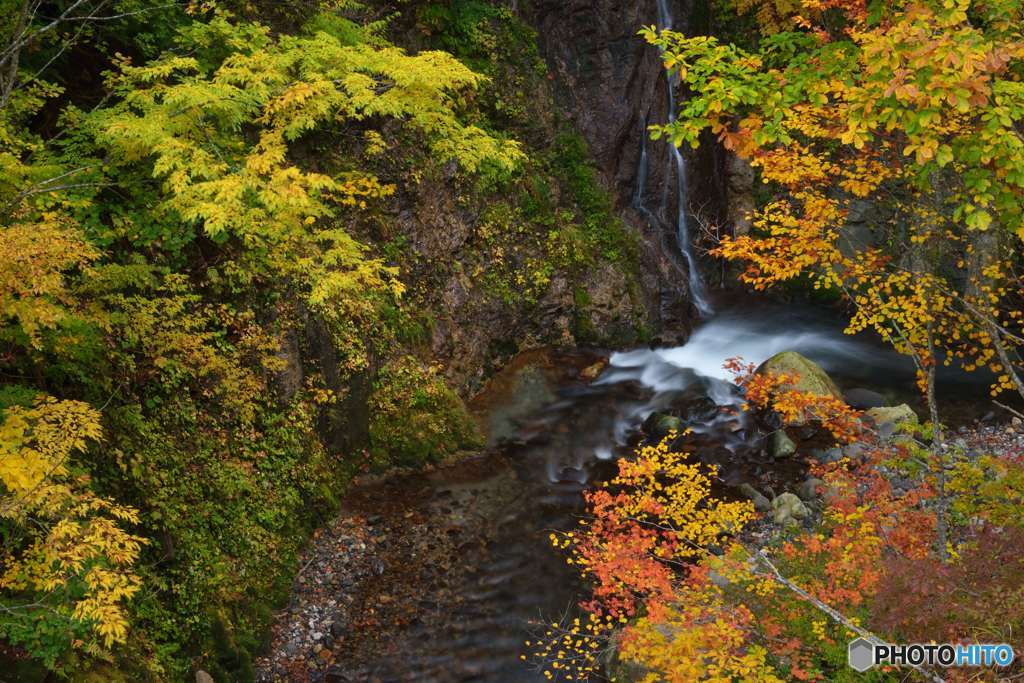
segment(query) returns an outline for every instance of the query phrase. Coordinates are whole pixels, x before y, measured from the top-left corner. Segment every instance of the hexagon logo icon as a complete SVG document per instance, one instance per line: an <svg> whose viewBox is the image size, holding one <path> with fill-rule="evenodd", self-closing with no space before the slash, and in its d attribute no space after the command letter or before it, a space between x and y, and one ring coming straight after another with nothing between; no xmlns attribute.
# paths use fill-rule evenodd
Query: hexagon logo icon
<svg viewBox="0 0 1024 683"><path fill-rule="evenodd" d="M848 663L851 668L858 672L862 673L870 669L874 666L874 659L873 655L874 647L870 641L863 637L859 637L848 644Z"/></svg>

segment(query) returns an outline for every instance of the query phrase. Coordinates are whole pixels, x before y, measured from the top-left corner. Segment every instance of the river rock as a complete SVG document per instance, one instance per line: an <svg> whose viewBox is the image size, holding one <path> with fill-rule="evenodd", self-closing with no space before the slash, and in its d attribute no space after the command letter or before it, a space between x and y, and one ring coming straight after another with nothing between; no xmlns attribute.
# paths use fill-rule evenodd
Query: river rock
<svg viewBox="0 0 1024 683"><path fill-rule="evenodd" d="M768 512L771 508L771 503L766 496L762 494L749 483L744 483L739 486L740 492L745 496L752 501L755 509L760 512Z"/></svg>
<svg viewBox="0 0 1024 683"><path fill-rule="evenodd" d="M918 416L906 403L891 407L879 407L868 410L865 415L873 420L876 425L880 436L884 438L891 436L898 426L904 424L918 424Z"/></svg>
<svg viewBox="0 0 1024 683"><path fill-rule="evenodd" d="M818 364L796 352L790 351L785 351L771 357L759 366L756 372L760 374L799 374L799 380L793 385L785 388L804 391L821 396L829 396L842 399L842 394L834 382L829 376Z"/></svg>
<svg viewBox="0 0 1024 683"><path fill-rule="evenodd" d="M818 491L820 487L824 486L824 481L814 477L810 477L803 482L798 493L799 497L805 501L812 501L817 499L818 495Z"/></svg>
<svg viewBox="0 0 1024 683"><path fill-rule="evenodd" d="M775 523L781 526L786 526L795 525L809 516L810 512L797 495L789 492L781 494L771 501L771 508L773 512L773 519Z"/></svg>
<svg viewBox="0 0 1024 683"><path fill-rule="evenodd" d="M859 410L863 410L877 408L886 406L888 402L885 397L881 394L872 390L858 387L850 389L844 393L844 399L850 406Z"/></svg>
<svg viewBox="0 0 1024 683"><path fill-rule="evenodd" d="M652 413L647 419L644 424L644 431L650 437L652 441L659 441L673 431L678 434L682 432L684 428L684 424L682 419L676 416L660 413Z"/></svg>
<svg viewBox="0 0 1024 683"><path fill-rule="evenodd" d="M769 451L771 456L775 458L784 458L793 455L797 449L796 445L782 429L772 432L769 445Z"/></svg>
<svg viewBox="0 0 1024 683"><path fill-rule="evenodd" d="M842 449L838 447L833 447L825 450L819 449L813 449L811 452L812 456L822 464L830 464L836 462L847 456Z"/></svg>

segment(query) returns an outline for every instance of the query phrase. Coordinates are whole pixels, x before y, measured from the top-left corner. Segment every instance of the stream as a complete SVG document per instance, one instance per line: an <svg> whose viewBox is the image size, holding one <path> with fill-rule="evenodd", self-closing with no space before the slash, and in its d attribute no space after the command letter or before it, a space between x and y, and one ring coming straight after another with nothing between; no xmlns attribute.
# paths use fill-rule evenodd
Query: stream
<svg viewBox="0 0 1024 683"><path fill-rule="evenodd" d="M804 465L792 459L772 462L764 453L764 437L738 407L740 397L721 364L734 355L756 364L783 350L795 350L815 360L848 388L862 382L874 388L907 386L913 374L898 356L871 343L842 335L841 327L825 318L761 304L730 308L701 324L682 347L613 352L600 372L603 353L535 351L522 354L497 375L471 405L490 437L486 451L422 474L395 476L357 485L349 495L339 522L314 541L312 568L297 580L312 597L294 599L289 614L276 625L272 662L263 662L258 680L391 681L539 681L545 678L521 660L525 641L544 624L571 615L582 588L575 572L548 543L550 530L571 528L582 508L582 492L591 482L611 476L615 459L629 451L650 413L672 408L693 428L689 447L705 461L719 464L725 484L775 480L781 488L803 475Z"/></svg>

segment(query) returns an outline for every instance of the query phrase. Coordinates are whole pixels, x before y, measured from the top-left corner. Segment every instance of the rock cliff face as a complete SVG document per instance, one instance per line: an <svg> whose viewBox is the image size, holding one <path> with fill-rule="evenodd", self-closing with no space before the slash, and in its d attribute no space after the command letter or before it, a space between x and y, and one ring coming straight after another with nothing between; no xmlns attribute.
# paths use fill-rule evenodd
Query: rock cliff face
<svg viewBox="0 0 1024 683"><path fill-rule="evenodd" d="M665 123L669 106L666 76L657 51L636 34L640 27L657 24L659 0L531 0L519 8L526 20L534 26L554 83L557 103L589 143L594 158L623 215L642 236L645 246L642 265L645 289L656 291L659 301L659 321L661 328L684 328L692 316L686 284L686 272L675 234L675 217L678 211L675 170L667 142L647 140L647 125ZM699 252L702 225L718 221L724 214L725 165L712 144L705 144L697 154L685 149L691 234ZM705 8L702 0L663 0L677 31L701 30Z"/></svg>
<svg viewBox="0 0 1024 683"><path fill-rule="evenodd" d="M447 179L438 178L421 182L418 187L396 203L396 230L407 237L413 257L404 270L417 306L429 315L429 356L444 365L449 382L467 396L483 385L483 381L514 354L537 346L573 346L591 344L614 346L636 344L658 324L651 299L637 283L639 269L626 258L611 260L598 257L584 269L562 262L547 243L544 229L528 222L520 212L490 198L477 202L461 202ZM563 198L562 203L571 204L571 198ZM529 278L539 277L539 285Z"/></svg>

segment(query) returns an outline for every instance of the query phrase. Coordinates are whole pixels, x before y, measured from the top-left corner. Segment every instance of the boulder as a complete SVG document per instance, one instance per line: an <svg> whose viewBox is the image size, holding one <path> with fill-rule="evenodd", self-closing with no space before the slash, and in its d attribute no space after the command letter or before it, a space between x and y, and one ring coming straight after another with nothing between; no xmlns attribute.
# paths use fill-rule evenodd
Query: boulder
<svg viewBox="0 0 1024 683"><path fill-rule="evenodd" d="M777 458L783 458L791 456L795 453L797 448L793 440L789 438L785 431L780 429L772 433L769 444L769 452L772 457Z"/></svg>
<svg viewBox="0 0 1024 683"><path fill-rule="evenodd" d="M673 431L680 435L685 427L682 418L672 415L660 413L652 413L647 419L644 424L644 431L650 437L652 441L659 441Z"/></svg>
<svg viewBox="0 0 1024 683"><path fill-rule="evenodd" d="M818 364L796 352L786 351L774 355L759 366L756 372L762 374L768 373L775 374L795 374L799 376L798 382L786 388L807 392L821 396L829 396L842 399L842 393L831 378Z"/></svg>
<svg viewBox="0 0 1024 683"><path fill-rule="evenodd" d="M878 424L889 422L896 424L907 422L914 424L918 424L918 418L916 414L906 403L890 407L876 407L866 411L866 415L870 417Z"/></svg>
<svg viewBox="0 0 1024 683"><path fill-rule="evenodd" d="M781 526L787 526L796 525L802 520L806 519L810 514L808 509L796 494L787 492L781 494L771 501L771 507L773 514L773 519L775 523Z"/></svg>
<svg viewBox="0 0 1024 683"><path fill-rule="evenodd" d="M859 410L870 409L887 406L887 399L881 394L872 390L858 387L850 389L844 393L844 400L852 407Z"/></svg>
<svg viewBox="0 0 1024 683"><path fill-rule="evenodd" d="M868 449L867 445L861 442L853 442L842 447L841 453L843 457L846 457L852 460L858 460L867 454Z"/></svg>
<svg viewBox="0 0 1024 683"><path fill-rule="evenodd" d="M913 439L905 435L899 436L900 425L913 425L918 424L918 414L914 413L906 403L901 403L890 408L873 408L863 414L876 424L876 432L882 440L902 440L908 445L912 445Z"/></svg>
<svg viewBox="0 0 1024 683"><path fill-rule="evenodd" d="M837 462L844 457L848 457L840 447L833 447L826 450L818 449L813 449L811 452L812 456L821 464L829 464Z"/></svg>
<svg viewBox="0 0 1024 683"><path fill-rule="evenodd" d="M804 501L813 501L817 499L819 489L825 485L823 481L814 477L810 477L802 483L797 495Z"/></svg>
<svg viewBox="0 0 1024 683"><path fill-rule="evenodd" d="M744 483L739 486L740 492L746 497L752 501L755 509L760 512L768 512L771 508L771 502L762 494L758 491L749 483Z"/></svg>

